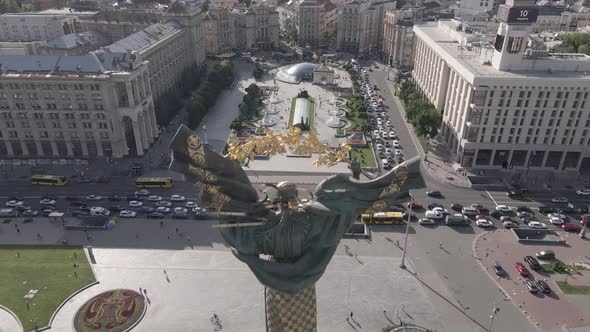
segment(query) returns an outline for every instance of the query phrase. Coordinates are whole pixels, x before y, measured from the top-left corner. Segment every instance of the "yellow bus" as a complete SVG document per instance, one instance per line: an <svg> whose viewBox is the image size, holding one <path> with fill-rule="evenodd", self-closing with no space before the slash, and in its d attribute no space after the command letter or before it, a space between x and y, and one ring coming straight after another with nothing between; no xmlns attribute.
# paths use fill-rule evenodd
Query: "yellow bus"
<svg viewBox="0 0 590 332"><path fill-rule="evenodd" d="M66 184L67 180L68 179L64 176L46 175L33 175L32 174L31 179L32 184L42 185L63 186Z"/></svg>
<svg viewBox="0 0 590 332"><path fill-rule="evenodd" d="M367 214L362 214L360 219L361 223L370 224L399 224L403 223L403 212L377 212L379 213Z"/></svg>
<svg viewBox="0 0 590 332"><path fill-rule="evenodd" d="M172 186L172 179L169 177L141 177L136 179L136 186L142 188L171 188Z"/></svg>

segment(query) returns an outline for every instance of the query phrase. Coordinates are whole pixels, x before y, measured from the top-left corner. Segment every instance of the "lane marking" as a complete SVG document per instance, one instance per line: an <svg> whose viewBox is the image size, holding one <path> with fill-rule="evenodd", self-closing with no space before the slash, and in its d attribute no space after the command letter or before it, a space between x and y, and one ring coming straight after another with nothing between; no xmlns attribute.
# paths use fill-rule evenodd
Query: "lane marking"
<svg viewBox="0 0 590 332"><path fill-rule="evenodd" d="M496 206L498 205L496 201L490 193L486 190L485 193L486 191L486 193L490 198Z"/></svg>

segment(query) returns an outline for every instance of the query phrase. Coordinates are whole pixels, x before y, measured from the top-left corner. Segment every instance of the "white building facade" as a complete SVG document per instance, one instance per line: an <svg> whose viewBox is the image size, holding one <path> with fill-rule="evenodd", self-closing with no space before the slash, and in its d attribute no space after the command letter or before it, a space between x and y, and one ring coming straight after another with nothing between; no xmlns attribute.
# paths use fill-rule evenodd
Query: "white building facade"
<svg viewBox="0 0 590 332"><path fill-rule="evenodd" d="M76 24L76 19L65 15L51 15L29 14L4 14L0 16L0 41L7 42L21 42L45 40L65 35L76 32L75 26Z"/></svg>
<svg viewBox="0 0 590 332"><path fill-rule="evenodd" d="M393 10L387 11L384 19L383 46L383 59L386 64L400 68L412 68L414 59L414 34L413 30L414 18L414 11L405 9L403 10Z"/></svg>
<svg viewBox="0 0 590 332"><path fill-rule="evenodd" d="M129 155L142 155L158 135L148 72L147 63L138 58L115 59L110 63L102 63L94 54L83 56L0 56L0 61L3 65L0 74L0 158L93 158L103 156L117 158Z"/></svg>
<svg viewBox="0 0 590 332"><path fill-rule="evenodd" d="M590 168L590 57L582 54L561 54L550 55L545 51L526 49L530 22L514 21L515 11L528 10L534 5L529 2L516 0L500 6L499 15L501 22L493 46L468 44L466 35L464 40L451 21L417 25L413 29L416 35L415 52L416 58L413 73L414 81L428 100L433 103L443 116L442 135L456 162L467 168L478 168L551 169L563 171L577 171Z"/></svg>

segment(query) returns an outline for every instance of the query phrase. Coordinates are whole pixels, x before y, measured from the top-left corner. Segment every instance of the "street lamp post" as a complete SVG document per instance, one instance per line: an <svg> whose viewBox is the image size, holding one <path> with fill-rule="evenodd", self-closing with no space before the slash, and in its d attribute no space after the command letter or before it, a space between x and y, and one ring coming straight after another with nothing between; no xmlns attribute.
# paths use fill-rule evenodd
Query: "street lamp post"
<svg viewBox="0 0 590 332"><path fill-rule="evenodd" d="M204 125L203 124L202 129L204 137L204 144L207 145L208 145L207 131L207 127L208 126Z"/></svg>
<svg viewBox="0 0 590 332"><path fill-rule="evenodd" d="M400 268L402 269L406 269L405 261L407 244L408 240L410 221L412 213L413 203L413 196L410 192L410 198L411 196L409 207L409 211L407 221L407 225L405 235L403 251L402 256L402 260L400 264Z"/></svg>
<svg viewBox="0 0 590 332"><path fill-rule="evenodd" d="M488 330L488 332L492 332L491 331L496 314L500 311L499 307L498 307L494 305L494 306L492 310L492 315L490 317L491 320L490 323Z"/></svg>

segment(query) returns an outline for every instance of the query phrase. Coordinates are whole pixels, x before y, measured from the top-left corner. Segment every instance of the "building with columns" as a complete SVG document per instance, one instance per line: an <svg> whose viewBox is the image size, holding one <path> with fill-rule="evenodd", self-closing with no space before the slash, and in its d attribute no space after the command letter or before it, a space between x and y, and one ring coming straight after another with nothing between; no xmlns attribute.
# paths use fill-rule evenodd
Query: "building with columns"
<svg viewBox="0 0 590 332"><path fill-rule="evenodd" d="M377 52L381 51L383 42L383 34L385 13L396 8L396 2L388 0L371 0L365 1L353 0L344 4L339 10L337 28L337 49L345 51L365 53L363 52Z"/></svg>
<svg viewBox="0 0 590 332"><path fill-rule="evenodd" d="M33 13L7 13L0 15L0 41L10 41L21 42L45 40L65 35L76 32L76 19L65 15L55 14L57 15L48 15Z"/></svg>
<svg viewBox="0 0 590 332"><path fill-rule="evenodd" d="M136 53L110 54L91 53L83 56L0 56L0 158L91 158L103 156L117 158L129 155L142 155L158 135L147 62L142 60Z"/></svg>
<svg viewBox="0 0 590 332"><path fill-rule="evenodd" d="M471 40L472 34L461 33L457 21L444 21L415 25L414 30L416 38L413 77L417 86L428 100L441 112L443 119L441 134L455 161L467 168L477 168L550 169L564 171L579 171L590 170L590 57L583 54L551 54L544 50L537 50L529 47L528 36L530 25L537 18L533 1L508 0L506 4L500 6L498 13L500 24L492 43Z"/></svg>
<svg viewBox="0 0 590 332"><path fill-rule="evenodd" d="M204 16L202 23L205 37L206 49L207 56L213 56L229 52L236 48L236 32L235 15L231 15L229 10L225 8L220 8L218 9L210 9Z"/></svg>
<svg viewBox="0 0 590 332"><path fill-rule="evenodd" d="M279 22L279 14L276 5L272 2L263 1L258 4L254 4L249 8L238 8L234 7L231 14L235 17L236 31L236 43L238 48L246 50L261 49L272 49L279 46L279 33L280 29Z"/></svg>

